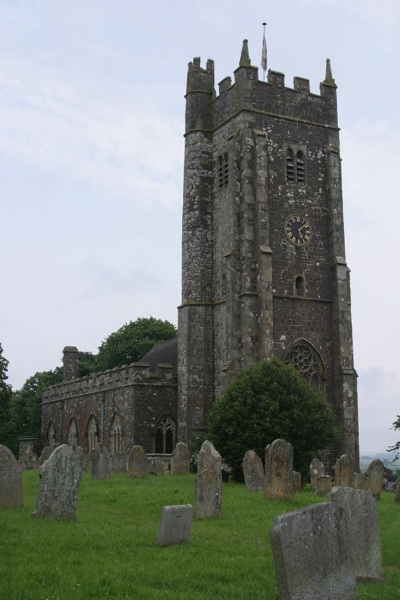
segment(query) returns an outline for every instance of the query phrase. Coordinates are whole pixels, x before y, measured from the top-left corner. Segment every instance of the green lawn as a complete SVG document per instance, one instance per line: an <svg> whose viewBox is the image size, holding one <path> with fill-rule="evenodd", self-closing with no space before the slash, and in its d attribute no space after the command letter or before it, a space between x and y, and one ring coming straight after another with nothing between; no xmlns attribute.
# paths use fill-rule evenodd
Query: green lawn
<svg viewBox="0 0 400 600"><path fill-rule="evenodd" d="M187 544L160 548L155 545L162 505L193 503L194 476L150 476L145 480L133 480L124 475L114 474L109 481L93 480L85 473L80 486L76 523L34 518L30 517L36 505L39 478L37 471L24 471L24 508L0 508L0 600L84 600L93 598L97 600L116 599L149 600L155 599L178 600L251 599L276 600L278 596L268 532L277 515L301 508L319 500L311 492L303 491L287 502L266 501L260 492L247 492L243 485L232 483L224 484L222 518L208 521L193 521L191 541ZM394 503L393 494L385 493L378 505L381 533L385 583L359 586L359 599L393 600L400 597L400 506Z"/></svg>

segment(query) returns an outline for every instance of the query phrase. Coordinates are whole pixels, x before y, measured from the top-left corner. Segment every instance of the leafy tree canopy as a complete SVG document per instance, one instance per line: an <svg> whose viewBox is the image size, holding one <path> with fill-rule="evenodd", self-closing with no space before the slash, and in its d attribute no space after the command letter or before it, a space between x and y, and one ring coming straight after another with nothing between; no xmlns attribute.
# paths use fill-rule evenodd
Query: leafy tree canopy
<svg viewBox="0 0 400 600"><path fill-rule="evenodd" d="M176 336L177 331L174 325L169 322L150 317L151 318L139 318L124 325L118 330L107 337L100 346L96 362L96 370L100 371L139 361L156 343Z"/></svg>
<svg viewBox="0 0 400 600"><path fill-rule="evenodd" d="M392 446L389 447L387 451L390 452L396 451L399 452L400 450L400 439L397 443ZM395 430L400 430L400 415L398 415L396 420L393 422L392 427ZM397 456L396 459L398 456L397 454Z"/></svg>
<svg viewBox="0 0 400 600"><path fill-rule="evenodd" d="M0 444L10 446L10 412L11 388L7 382L8 376L7 374L9 361L3 356L3 349L0 342Z"/></svg>
<svg viewBox="0 0 400 600"><path fill-rule="evenodd" d="M243 371L237 378L233 380L222 397L215 402L210 412L208 424L208 436L232 470L233 477L238 481L243 481L242 460L247 450L254 449L263 460L266 446L279 438L284 439L292 444L294 451L294 468L302 473L303 478L308 475L309 464L317 451L326 448L337 440L337 432L334 413L325 398L318 392L310 387L295 368L275 359L262 361Z"/></svg>

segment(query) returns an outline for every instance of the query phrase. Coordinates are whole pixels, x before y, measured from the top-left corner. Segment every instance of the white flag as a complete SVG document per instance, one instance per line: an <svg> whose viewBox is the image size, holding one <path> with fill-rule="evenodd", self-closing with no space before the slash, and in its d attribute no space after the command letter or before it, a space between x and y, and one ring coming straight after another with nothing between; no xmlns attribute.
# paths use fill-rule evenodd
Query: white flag
<svg viewBox="0 0 400 600"><path fill-rule="evenodd" d="M265 30L264 30L262 47L261 64L262 67L264 71L265 72L267 68L267 48L265 34Z"/></svg>

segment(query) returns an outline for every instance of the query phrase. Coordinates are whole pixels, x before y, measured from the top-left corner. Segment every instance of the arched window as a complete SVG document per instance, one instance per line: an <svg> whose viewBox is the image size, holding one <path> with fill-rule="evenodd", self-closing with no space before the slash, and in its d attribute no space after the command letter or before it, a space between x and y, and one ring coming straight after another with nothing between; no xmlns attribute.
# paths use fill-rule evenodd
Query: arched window
<svg viewBox="0 0 400 600"><path fill-rule="evenodd" d="M295 343L288 352L285 358L285 363L291 363L302 375L309 385L322 393L324 390L324 370L322 361L317 351L313 347L313 346L304 340Z"/></svg>
<svg viewBox="0 0 400 600"><path fill-rule="evenodd" d="M229 160L228 153L223 153L225 154L218 157L218 184L219 190L227 186L229 179Z"/></svg>
<svg viewBox="0 0 400 600"><path fill-rule="evenodd" d="M68 434L68 444L75 447L78 445L77 428L75 420L72 418L69 425Z"/></svg>
<svg viewBox="0 0 400 600"><path fill-rule="evenodd" d="M99 433L98 426L96 418L92 415L89 420L88 425L87 431L88 439L88 447L89 451L93 450L95 448L99 441Z"/></svg>
<svg viewBox="0 0 400 600"><path fill-rule="evenodd" d="M172 453L175 446L175 440L176 426L174 420L168 415L163 415L159 420L156 426L156 431L154 439L154 449L155 453L170 454Z"/></svg>
<svg viewBox="0 0 400 600"><path fill-rule="evenodd" d="M52 421L51 421L48 426L47 433L47 442L48 446L52 447L56 444L55 435L54 425Z"/></svg>
<svg viewBox="0 0 400 600"><path fill-rule="evenodd" d="M295 180L295 174L294 165L293 152L291 148L288 148L286 154L286 173L287 181L290 182L294 182Z"/></svg>
<svg viewBox="0 0 400 600"><path fill-rule="evenodd" d="M299 150L295 153L292 148L288 147L286 151L286 176L287 182L292 183L298 183L302 184L305 183L305 157L303 151Z"/></svg>
<svg viewBox="0 0 400 600"><path fill-rule="evenodd" d="M295 278L295 295L298 296L304 296L305 294L305 286L304 277L300 275Z"/></svg>
<svg viewBox="0 0 400 600"><path fill-rule="evenodd" d="M117 454L122 451L122 426L120 417L118 415L114 415L112 422L111 429L111 436L110 442L111 452Z"/></svg>
<svg viewBox="0 0 400 600"><path fill-rule="evenodd" d="M297 182L300 183L304 183L305 181L305 164L303 151L299 150L296 155L296 168Z"/></svg>

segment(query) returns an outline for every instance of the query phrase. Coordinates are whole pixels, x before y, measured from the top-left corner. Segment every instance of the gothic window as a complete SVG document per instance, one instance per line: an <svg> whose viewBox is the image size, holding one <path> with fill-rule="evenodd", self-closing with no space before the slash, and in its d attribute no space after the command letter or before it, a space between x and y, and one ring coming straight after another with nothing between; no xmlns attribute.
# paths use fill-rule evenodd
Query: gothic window
<svg viewBox="0 0 400 600"><path fill-rule="evenodd" d="M117 415L115 415L112 422L111 429L111 451L116 454L122 452L122 426L120 417Z"/></svg>
<svg viewBox="0 0 400 600"><path fill-rule="evenodd" d="M56 444L55 435L54 425L52 421L51 421L48 426L47 435L47 442L48 446L52 447Z"/></svg>
<svg viewBox="0 0 400 600"><path fill-rule="evenodd" d="M92 415L89 420L88 427L88 441L89 451L95 448L99 441L98 426L96 419L93 415Z"/></svg>
<svg viewBox="0 0 400 600"><path fill-rule="evenodd" d="M154 439L154 449L156 453L168 454L172 454L175 444L175 439L176 427L175 423L169 415L165 415L160 418L156 426L156 431Z"/></svg>
<svg viewBox="0 0 400 600"><path fill-rule="evenodd" d="M289 183L305 183L305 159L304 154L300 149L295 154L292 148L287 148L286 153L286 178Z"/></svg>
<svg viewBox="0 0 400 600"><path fill-rule="evenodd" d="M228 153L223 153L225 154L218 157L218 186L220 190L228 185L229 175L229 162Z"/></svg>
<svg viewBox="0 0 400 600"><path fill-rule="evenodd" d="M323 392L323 366L322 361L317 352L312 346L305 341L300 341L291 348L286 356L285 361L287 363L291 363L302 375L309 385L321 392Z"/></svg>
<svg viewBox="0 0 400 600"><path fill-rule="evenodd" d="M75 448L78 444L77 432L77 428L75 420L72 418L69 425L68 434L68 444L71 446L75 446Z"/></svg>
<svg viewBox="0 0 400 600"><path fill-rule="evenodd" d="M300 275L296 277L295 282L295 295L298 296L304 296L305 294L305 286L304 277Z"/></svg>

